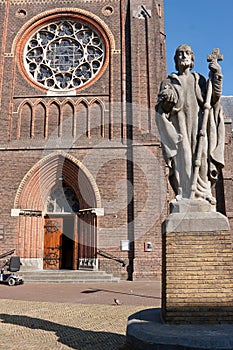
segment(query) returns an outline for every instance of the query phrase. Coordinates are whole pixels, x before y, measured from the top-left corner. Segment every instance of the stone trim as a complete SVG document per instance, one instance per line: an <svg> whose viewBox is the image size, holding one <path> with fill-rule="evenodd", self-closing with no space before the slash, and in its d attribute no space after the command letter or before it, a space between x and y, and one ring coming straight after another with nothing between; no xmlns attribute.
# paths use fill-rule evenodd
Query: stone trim
<svg viewBox="0 0 233 350"><path fill-rule="evenodd" d="M14 208L16 208L20 207L20 198L27 184L31 181L32 185L36 178L36 176L39 172L43 172L43 168L44 168L52 161L59 158L61 155L64 159L68 159L80 169L81 169L84 174L89 181L95 195L96 206L97 208L101 208L101 199L99 190L94 178L87 168L82 164L82 162L77 159L73 156L63 151L58 151L50 154L42 159L34 165L24 177L19 186L15 199L14 204ZM35 208L38 209L40 208Z"/></svg>
<svg viewBox="0 0 233 350"><path fill-rule="evenodd" d="M78 8L57 8L52 10L43 12L33 17L27 22L23 25L21 29L16 36L13 43L12 48L12 52L16 52L15 51L18 45L22 41L21 37L23 37L23 41L26 33L27 36L28 31L35 27L39 27L43 23L47 22L55 16L55 18L63 15L66 16L80 16L85 19L89 20L91 24L95 26L100 32L103 36L107 36L110 46L110 50L115 50L115 40L113 35L110 29L106 23L102 19L96 15L88 11ZM41 3L42 1L38 1Z"/></svg>
<svg viewBox="0 0 233 350"><path fill-rule="evenodd" d="M220 213L216 212L188 212L186 213L174 213L170 214L168 218L164 222L162 228L163 232L198 232L219 231L229 231L229 223L227 217L226 217Z"/></svg>

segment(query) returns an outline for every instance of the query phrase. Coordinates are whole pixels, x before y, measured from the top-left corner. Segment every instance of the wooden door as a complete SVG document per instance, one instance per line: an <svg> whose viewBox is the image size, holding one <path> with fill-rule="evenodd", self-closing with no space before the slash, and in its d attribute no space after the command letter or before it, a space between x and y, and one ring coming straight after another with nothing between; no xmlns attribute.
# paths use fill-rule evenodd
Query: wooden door
<svg viewBox="0 0 233 350"><path fill-rule="evenodd" d="M79 251L78 255L79 261L79 268L86 268L90 269L95 267L97 256L97 240L96 219L96 215L90 212L83 212L79 217L78 233Z"/></svg>
<svg viewBox="0 0 233 350"><path fill-rule="evenodd" d="M63 219L61 218L45 218L44 225L44 269L59 269L61 268L62 256L62 239L63 223Z"/></svg>

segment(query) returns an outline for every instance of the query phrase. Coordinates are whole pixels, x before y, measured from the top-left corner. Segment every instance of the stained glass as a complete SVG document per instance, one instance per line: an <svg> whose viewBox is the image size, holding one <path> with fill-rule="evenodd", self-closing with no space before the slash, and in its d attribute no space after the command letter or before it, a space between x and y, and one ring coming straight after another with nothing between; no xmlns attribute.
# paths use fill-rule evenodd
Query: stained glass
<svg viewBox="0 0 233 350"><path fill-rule="evenodd" d="M64 187L55 188L47 199L45 207L47 212L66 213L77 213L79 209L78 199L77 198L75 193L72 188L66 185L62 186Z"/></svg>
<svg viewBox="0 0 233 350"><path fill-rule="evenodd" d="M41 85L52 90L70 90L82 86L92 79L100 70L104 62L105 56L105 47L103 39L97 31L91 28L84 23L72 20L60 20L42 27L30 37L25 47L24 63L30 76Z"/></svg>

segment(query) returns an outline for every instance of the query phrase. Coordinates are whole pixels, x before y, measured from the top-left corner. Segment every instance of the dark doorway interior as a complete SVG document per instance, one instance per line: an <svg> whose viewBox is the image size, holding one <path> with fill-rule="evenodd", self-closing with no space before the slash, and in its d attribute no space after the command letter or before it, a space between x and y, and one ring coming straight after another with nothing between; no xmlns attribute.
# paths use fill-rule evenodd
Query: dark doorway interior
<svg viewBox="0 0 233 350"><path fill-rule="evenodd" d="M71 217L64 217L63 222L62 246L62 254L61 269L73 269L74 251L74 218L73 216Z"/></svg>

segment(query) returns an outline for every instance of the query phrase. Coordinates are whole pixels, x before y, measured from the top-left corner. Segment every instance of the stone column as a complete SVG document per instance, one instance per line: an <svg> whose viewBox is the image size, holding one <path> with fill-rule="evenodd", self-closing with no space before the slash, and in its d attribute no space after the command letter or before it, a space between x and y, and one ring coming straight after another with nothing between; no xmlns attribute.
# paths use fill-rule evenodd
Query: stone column
<svg viewBox="0 0 233 350"><path fill-rule="evenodd" d="M162 315L165 322L173 324L202 324L233 323L233 267L232 240L229 228L228 219L223 215L217 212L211 210L211 206L208 202L200 200L180 200L171 203L171 213L162 225L163 245L162 298Z"/></svg>

